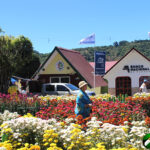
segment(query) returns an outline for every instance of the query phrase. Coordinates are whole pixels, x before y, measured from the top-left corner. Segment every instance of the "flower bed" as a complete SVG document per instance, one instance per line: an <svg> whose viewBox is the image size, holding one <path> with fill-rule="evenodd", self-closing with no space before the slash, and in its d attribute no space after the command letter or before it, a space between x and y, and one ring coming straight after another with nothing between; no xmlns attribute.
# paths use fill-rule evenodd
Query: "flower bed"
<svg viewBox="0 0 150 150"><path fill-rule="evenodd" d="M150 108L149 110L150 106L150 93L137 93L132 96L134 97L128 97L126 98L126 102L127 102L134 105L135 104L139 104L143 107L141 108L144 109L148 117L149 116L150 118Z"/></svg>
<svg viewBox="0 0 150 150"><path fill-rule="evenodd" d="M146 114L141 105L140 104L136 104L132 105L129 103L122 103L119 101L114 102L112 101L109 102L105 101L98 100L94 98L92 100L93 104L91 117L97 117L98 120L114 124L116 125L123 124L124 121L129 121L131 122L133 120L142 120L145 118ZM62 121L66 118L71 117L75 117L74 113L75 101L76 100L65 101L67 100L57 100L55 99L50 101L52 102L50 103L48 108L43 108L38 112L36 114L37 117L44 119L56 118L57 120Z"/></svg>
<svg viewBox="0 0 150 150"><path fill-rule="evenodd" d="M129 124L127 121L122 125L118 125L118 126L111 124L98 121L96 117L92 117L90 121L87 121L86 126L87 124L86 131L82 129L81 125L73 123L76 121L74 118L68 118L61 122L57 122L57 120L53 118L51 119L45 120L38 118L36 118L30 115L26 115L25 117L20 117L16 116L16 118L8 121L4 121L1 127L1 135L3 142L0 143L0 147L8 147L9 150L35 150L33 149L40 150L81 150L113 150L117 149L128 150L132 150L145 149L142 143L142 139L145 134L150 132L149 127L145 123L145 121L134 121ZM11 117L16 115L10 114Z"/></svg>
<svg viewBox="0 0 150 150"><path fill-rule="evenodd" d="M0 148L4 149L13 150L139 150L145 150L142 141L143 137L146 133L150 133L150 118L144 108L143 104L149 105L149 97L130 97L126 98L126 101L119 100L115 97L100 95L96 97L91 97L93 104L91 118L82 119L82 116L75 117L74 113L75 101L75 96L67 97L69 96L58 97L52 96L40 97L36 96L28 98L24 95L4 95L0 94L0 102L1 110L3 109L4 113L0 113L1 136ZM7 107L12 112L4 111ZM25 114L30 111L33 114ZM19 112L11 113L15 110ZM22 112L18 111L21 107ZM35 114L37 116L31 116Z"/></svg>

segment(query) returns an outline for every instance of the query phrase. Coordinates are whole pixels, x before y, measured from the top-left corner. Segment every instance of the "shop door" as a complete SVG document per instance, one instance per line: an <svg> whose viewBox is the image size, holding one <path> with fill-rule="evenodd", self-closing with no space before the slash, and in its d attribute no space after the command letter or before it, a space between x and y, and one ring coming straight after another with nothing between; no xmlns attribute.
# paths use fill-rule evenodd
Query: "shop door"
<svg viewBox="0 0 150 150"><path fill-rule="evenodd" d="M117 96L121 94L128 94L128 96L131 96L131 81L130 77L120 77L116 78L116 96Z"/></svg>

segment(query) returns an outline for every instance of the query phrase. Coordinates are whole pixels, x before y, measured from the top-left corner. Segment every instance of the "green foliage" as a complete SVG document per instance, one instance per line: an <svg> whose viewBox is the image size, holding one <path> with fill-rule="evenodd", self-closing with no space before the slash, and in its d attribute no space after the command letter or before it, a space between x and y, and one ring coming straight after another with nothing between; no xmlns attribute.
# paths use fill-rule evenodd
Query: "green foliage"
<svg viewBox="0 0 150 150"><path fill-rule="evenodd" d="M35 54L38 58L39 57L41 65L43 62L44 62L49 55L49 53L44 54L40 53L39 52L34 50L34 56Z"/></svg>
<svg viewBox="0 0 150 150"><path fill-rule="evenodd" d="M0 36L0 92L4 92L6 93L7 91L10 78L13 75L18 76L26 78L30 78L34 73L36 71L40 64L40 60L39 57L33 54L33 49L31 41L27 38L23 36L17 37L17 38L4 35L6 36Z"/></svg>
<svg viewBox="0 0 150 150"><path fill-rule="evenodd" d="M20 68L21 69L18 69L16 73L15 74L15 75L25 78L31 78L32 76L38 68L40 65L40 60L38 56L33 53L32 56L31 60L30 61L23 64Z"/></svg>
<svg viewBox="0 0 150 150"><path fill-rule="evenodd" d="M92 62L94 61L94 51L105 51L106 53L106 60L109 61L118 60L127 53L130 49L134 47L135 48L143 54L149 58L150 58L150 40L137 40L130 42L124 40L119 42L116 41L112 44L114 45L104 46L89 47L83 48L78 48L73 50L79 51L84 57L85 57L87 61ZM40 58L41 64L47 58L49 54L42 54L38 53Z"/></svg>
<svg viewBox="0 0 150 150"><path fill-rule="evenodd" d="M40 63L39 57L34 54L33 53L33 49L31 41L27 38L23 36L18 36L20 37L15 38L12 40L11 41L12 46L15 51L13 54L13 59L14 57L15 61L13 61L14 67L13 75L19 76L25 78L30 78L34 73L37 69L39 67Z"/></svg>
<svg viewBox="0 0 150 150"><path fill-rule="evenodd" d="M13 70L13 62L12 64L13 59L12 54L11 56L13 50L11 44L11 39L7 36L3 37L5 36L0 36L0 91L2 91L6 92L8 87L8 82Z"/></svg>

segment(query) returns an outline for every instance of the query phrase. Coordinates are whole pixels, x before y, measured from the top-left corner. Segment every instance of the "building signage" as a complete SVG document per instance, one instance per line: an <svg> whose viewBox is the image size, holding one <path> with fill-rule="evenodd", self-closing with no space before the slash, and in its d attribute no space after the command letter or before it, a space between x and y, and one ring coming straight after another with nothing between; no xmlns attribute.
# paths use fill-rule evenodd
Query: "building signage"
<svg viewBox="0 0 150 150"><path fill-rule="evenodd" d="M106 57L105 52L95 52L95 74L100 75L104 75L105 73L105 55Z"/></svg>
<svg viewBox="0 0 150 150"><path fill-rule="evenodd" d="M56 64L56 68L58 71L62 71L64 68L64 63L62 61L58 61Z"/></svg>
<svg viewBox="0 0 150 150"><path fill-rule="evenodd" d="M125 65L123 68L123 70L126 70L127 72L140 71L150 71L150 69L148 67L144 67L144 65Z"/></svg>

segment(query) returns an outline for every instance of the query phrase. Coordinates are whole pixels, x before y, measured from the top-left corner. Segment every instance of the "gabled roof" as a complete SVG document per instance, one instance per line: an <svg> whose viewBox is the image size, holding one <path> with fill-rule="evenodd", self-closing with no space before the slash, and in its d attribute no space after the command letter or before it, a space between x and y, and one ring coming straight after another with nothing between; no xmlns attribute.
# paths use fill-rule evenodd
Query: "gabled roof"
<svg viewBox="0 0 150 150"><path fill-rule="evenodd" d="M117 61L106 61L105 64L105 72L107 72L111 67L117 63ZM89 63L94 69L95 62L89 62Z"/></svg>
<svg viewBox="0 0 150 150"><path fill-rule="evenodd" d="M81 79L86 81L90 87L94 87L94 73L93 75L94 70L93 68L79 52L72 50L65 49L60 47L55 47L53 51L48 57L46 60L37 71L34 75L33 77L35 77L38 72L39 74L39 72L44 66L46 62L47 62L54 52L55 51L57 51L69 64L72 68L81 78ZM101 76L95 76L95 87L104 86L108 85L107 84Z"/></svg>
<svg viewBox="0 0 150 150"><path fill-rule="evenodd" d="M130 52L134 50L141 55L143 57L149 61L150 61L150 59L148 58L136 49L134 48L133 48L129 51L118 61L107 71L105 75L111 70L123 59L128 55L130 54L128 53L132 53Z"/></svg>

